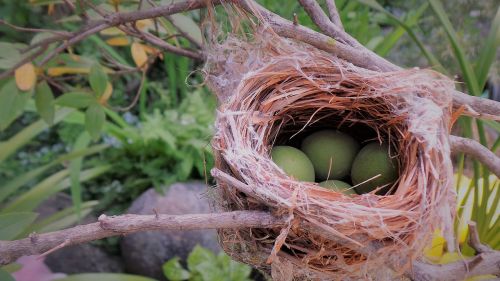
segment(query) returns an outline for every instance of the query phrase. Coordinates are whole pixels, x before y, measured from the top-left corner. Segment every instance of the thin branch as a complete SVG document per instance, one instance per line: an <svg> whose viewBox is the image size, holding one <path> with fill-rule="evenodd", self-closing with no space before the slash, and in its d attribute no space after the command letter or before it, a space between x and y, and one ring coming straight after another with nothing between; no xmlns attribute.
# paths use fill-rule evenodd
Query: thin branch
<svg viewBox="0 0 500 281"><path fill-rule="evenodd" d="M137 30L133 31L127 28L126 33L138 38L155 46L165 51L187 57L199 61L203 60L203 55L199 52L177 47L172 45L157 37L149 33Z"/></svg>
<svg viewBox="0 0 500 281"><path fill-rule="evenodd" d="M477 229L477 225L476 223L472 221L468 223L469 229L469 245L479 254L483 253L487 253L493 251L489 246L481 243L479 238L479 234Z"/></svg>
<svg viewBox="0 0 500 281"><path fill-rule="evenodd" d="M322 32L331 37L344 42L355 48L365 48L358 41L343 30L342 25L338 25L333 22L325 13L321 7L316 0L299 0L300 3L304 8L315 24L319 27Z"/></svg>
<svg viewBox="0 0 500 281"><path fill-rule="evenodd" d="M335 0L325 0L330 20L338 27L344 30L343 24L342 24L338 10L335 3Z"/></svg>
<svg viewBox="0 0 500 281"><path fill-rule="evenodd" d="M79 225L68 229L42 234L33 234L29 237L24 239L12 241L0 241L0 266L14 262L18 258L25 255L35 255L44 253L67 246L83 243L108 237L123 235L144 231L159 230L189 230L200 229L266 227L277 227L283 224L282 220L276 218L268 213L253 211L237 211L233 212L204 214L176 215L134 215L125 215L108 217L104 215L99 216L98 222L85 225Z"/></svg>
<svg viewBox="0 0 500 281"><path fill-rule="evenodd" d="M500 102L493 100L488 99L469 95L458 91L453 92L453 103L456 108L463 106L466 111L465 113L470 116L478 118L500 121Z"/></svg>
<svg viewBox="0 0 500 281"><path fill-rule="evenodd" d="M29 32L45 32L50 33L61 36L62 37L68 37L72 35L72 33L71 32L55 30L47 29L33 28L29 28L17 26L6 21L2 19L0 19L0 24L6 25L15 30Z"/></svg>
<svg viewBox="0 0 500 281"><path fill-rule="evenodd" d="M361 47L354 47L335 40L327 36L300 25L296 25L291 21L285 19L269 11L258 4L250 0L251 5L243 0L233 0L240 4L246 11L260 15L273 30L279 35L309 44L317 48L334 54L358 66L374 70L387 72L400 70L401 68L378 56L358 43L353 43ZM188 0L190 1L179 2L146 10L116 13L106 15L104 19L91 22L78 31L73 33L74 37L68 40L45 58L43 62L47 61L70 46L103 29L113 26L117 26L143 19L170 15L181 12L202 8L206 5L206 0ZM472 116L488 119L499 120L500 102L493 101L467 95L457 91L453 96L454 108L466 107L465 113ZM177 51L162 40L148 38L149 42L165 50L172 51ZM55 36L34 44L45 48L50 44L65 39L58 36ZM336 28L336 37L348 42L350 35ZM12 74L15 68L0 73L0 80ZM196 55L192 51L182 52L189 56L198 58L202 54ZM220 4L220 0L215 0L210 4L215 5ZM321 9L320 18L326 17ZM313 0L301 0L307 4ZM31 60L37 56L30 56Z"/></svg>
<svg viewBox="0 0 500 281"><path fill-rule="evenodd" d="M14 73L16 69L28 62L32 61L36 58L42 54L47 50L47 46L42 46L37 50L17 63L11 68L1 73L0 74L0 80L1 80L9 76Z"/></svg>
<svg viewBox="0 0 500 281"><path fill-rule="evenodd" d="M500 157L496 156L493 152L476 141L471 139L450 135L450 139L451 149L454 153L462 152L466 154L470 155L478 160L482 163L493 173L498 177L500 177Z"/></svg>

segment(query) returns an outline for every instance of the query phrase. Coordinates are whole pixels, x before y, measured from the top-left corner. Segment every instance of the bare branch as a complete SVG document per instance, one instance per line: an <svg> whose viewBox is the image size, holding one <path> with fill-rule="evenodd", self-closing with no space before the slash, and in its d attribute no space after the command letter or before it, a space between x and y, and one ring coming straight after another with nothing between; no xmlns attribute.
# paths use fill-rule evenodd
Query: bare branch
<svg viewBox="0 0 500 281"><path fill-rule="evenodd" d="M422 262L413 262L413 271L407 275L414 281L457 281L464 280L470 277L478 275L485 275L489 274L498 275L500 274L500 251L492 251L494 252L485 253L469 258L464 258L463 260L452 263L439 265L435 264L430 264Z"/></svg>
<svg viewBox="0 0 500 281"><path fill-rule="evenodd" d="M57 250L67 246L78 244L113 236L124 235L143 231L164 230L182 230L228 228L274 228L286 226L286 218L278 218L266 212L254 211L235 211L223 213L181 215L164 215L155 213L154 215L125 215L109 217L102 215L98 218L98 222L76 226L72 228L43 234L31 234L28 238L12 241L0 241L0 266L13 262L18 258L24 255L47 255ZM413 269L405 274L417 281L460 280L465 276L472 276L482 274L500 274L500 252L492 250L469 259L445 265L430 264L420 261L413 262ZM327 232L327 237L332 237ZM322 235L319 231L318 235Z"/></svg>
<svg viewBox="0 0 500 281"><path fill-rule="evenodd" d="M338 10L335 3L335 0L325 0L326 4L329 15L330 20L338 27L344 30L343 24L342 24Z"/></svg>
<svg viewBox="0 0 500 281"><path fill-rule="evenodd" d="M205 229L228 228L269 227L277 227L283 224L282 220L275 217L268 213L255 211L236 211L234 212L204 214L174 215L125 215L109 217L104 215L99 216L98 222L85 225L79 225L68 229L42 234L33 234L28 238L12 241L0 241L0 265L4 265L13 262L18 258L24 255L35 255L40 254L67 246L78 244L113 236L124 235L142 231L161 230L184 230Z"/></svg>
<svg viewBox="0 0 500 281"><path fill-rule="evenodd" d="M138 31L132 32L129 28L127 34L129 34L153 45L167 52L169 52L190 58L199 61L203 60L203 55L199 52L177 47L172 45L157 37L149 33L145 32Z"/></svg>
<svg viewBox="0 0 500 281"><path fill-rule="evenodd" d="M357 48L361 48L366 49L359 42L343 30L342 25L339 26L335 24L330 20L316 0L299 0L300 3L304 8L316 25L327 35L337 40L342 41L353 47Z"/></svg>
<svg viewBox="0 0 500 281"><path fill-rule="evenodd" d="M473 96L457 91L453 92L453 103L456 108L463 106L466 111L465 113L470 116L478 118L494 120L500 121L500 102L484 98Z"/></svg>
<svg viewBox="0 0 500 281"><path fill-rule="evenodd" d="M461 152L470 155L478 160L482 163L493 173L498 177L500 177L500 157L497 156L487 148L482 145L476 141L471 139L450 135L450 139L451 149L453 153Z"/></svg>
<svg viewBox="0 0 500 281"><path fill-rule="evenodd" d="M276 33L282 36L306 43L324 51L329 52L358 66L379 71L396 71L402 69L364 47L353 38L330 22L328 18L315 1L311 0L301 0L306 7L310 7L310 14L314 16L316 23L321 23L324 29L341 42L321 33L316 32L306 27L296 24L269 11L251 0L233 0L242 6L247 12L259 14ZM54 57L57 53L95 33L112 26L121 26L127 23L143 19L167 16L177 13L206 7L206 0L189 0L182 2L176 2L169 5L156 7L146 10L116 13L105 15L103 19L91 22L86 25L69 37L54 36L43 40L29 47L29 49L37 47L46 48L52 43L67 39L67 40L43 59L42 64ZM453 95L454 108L464 107L466 109L464 113L471 116L487 119L500 120L500 102L470 96L457 91ZM196 59L201 59L203 54L173 46L152 35L144 38L144 40L164 50ZM33 55L28 60L24 60L13 68L0 74L0 80L12 74L17 67L37 57ZM215 5L219 4L221 0L215 0L210 4ZM352 43L355 47L342 42ZM38 55L44 52L39 50Z"/></svg>
<svg viewBox="0 0 500 281"><path fill-rule="evenodd" d="M66 31L54 30L49 29L31 28L22 27L14 25L2 19L0 19L0 24L6 25L15 30L21 31L32 32L45 32L50 33L61 36L62 37L67 37L71 36L71 33Z"/></svg>
<svg viewBox="0 0 500 281"><path fill-rule="evenodd" d="M493 251L489 246L481 243L479 238L479 234L477 228L477 224L474 222L470 221L468 224L469 228L469 244L472 248L476 250L476 253L487 253Z"/></svg>

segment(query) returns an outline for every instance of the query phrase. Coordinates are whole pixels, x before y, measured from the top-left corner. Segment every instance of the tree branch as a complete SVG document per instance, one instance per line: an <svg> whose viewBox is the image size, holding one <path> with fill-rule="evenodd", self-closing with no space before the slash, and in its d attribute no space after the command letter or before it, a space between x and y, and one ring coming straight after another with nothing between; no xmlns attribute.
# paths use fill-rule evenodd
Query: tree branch
<svg viewBox="0 0 500 281"><path fill-rule="evenodd" d="M316 0L299 0L299 1L315 24L319 27L322 32L331 37L337 40L342 41L348 44L353 47L358 48L365 48L358 41L343 30L342 24L338 25L333 22L325 13L321 7ZM336 8L335 11L336 19L340 22ZM330 13L333 12L330 8ZM335 7L335 4L332 5Z"/></svg>
<svg viewBox="0 0 500 281"><path fill-rule="evenodd" d="M482 163L493 173L498 177L500 177L500 157L497 156L487 148L482 145L476 141L471 139L450 135L450 143L452 152L456 153L461 152L470 155L478 160Z"/></svg>
<svg viewBox="0 0 500 281"><path fill-rule="evenodd" d="M344 30L343 24L342 24L338 10L336 7L335 0L325 0L326 4L329 15L330 20L337 26L343 30Z"/></svg>
<svg viewBox="0 0 500 281"><path fill-rule="evenodd" d="M363 46L348 34L330 22L317 3L312 0L300 0L308 8L310 13L316 20L314 21L338 40L312 30L306 27L298 25L271 12L251 0L233 0L250 13L258 13L278 35L306 43L324 51L329 52L360 67L380 71L396 71L401 69ZM119 12L107 15L103 19L90 22L78 31L73 33L70 38L57 36L47 38L36 44L43 49L56 41L67 40L43 59L42 64L46 62L70 46L108 27L117 26L143 19L154 18L202 8L206 6L206 0L189 0L181 2L176 2L169 5L155 7L151 9L128 12ZM454 108L465 107L464 113L471 116L487 119L500 120L500 102L467 95L457 91L453 95ZM160 40L156 40L148 37L144 40L165 50L196 59L200 58L202 54L187 50L180 51L175 47ZM22 65L17 63L15 67L0 74L0 79L12 74L17 66ZM221 0L212 0L211 5L219 5ZM351 43L354 47L348 44L342 43L342 41ZM37 50L38 56L44 51ZM30 56L31 59L37 56Z"/></svg>
<svg viewBox="0 0 500 281"><path fill-rule="evenodd" d="M18 258L25 255L31 255L42 254L55 248L59 248L114 236L124 235L138 232L156 230L189 230L200 229L264 227L278 227L282 225L284 221L277 218L268 213L255 211L237 211L222 213L178 215L128 215L115 216L109 217L103 214L98 218L98 222L85 225L79 225L68 229L42 234L33 234L28 238L12 241L0 241L0 265L4 265L13 262Z"/></svg>
<svg viewBox="0 0 500 281"><path fill-rule="evenodd" d="M79 225L68 229L42 234L31 234L28 238L12 241L0 241L0 265L8 264L25 255L47 255L57 250L67 246L78 244L113 236L125 235L143 231L166 230L183 230L229 228L275 228L285 226L287 222L286 218L278 218L266 212L254 211L236 211L222 213L179 215L125 215L109 217L101 214L97 222L85 225ZM472 276L482 274L500 274L500 252L491 249L474 257L453 263L444 265L429 264L421 261L415 261L411 270L405 274L412 277L415 281L460 280L465 276Z"/></svg>

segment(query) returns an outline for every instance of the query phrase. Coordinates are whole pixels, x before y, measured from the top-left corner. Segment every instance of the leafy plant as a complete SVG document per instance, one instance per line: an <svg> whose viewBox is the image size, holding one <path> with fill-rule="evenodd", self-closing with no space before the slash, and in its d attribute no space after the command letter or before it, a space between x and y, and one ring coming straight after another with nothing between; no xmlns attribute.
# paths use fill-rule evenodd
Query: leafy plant
<svg viewBox="0 0 500 281"><path fill-rule="evenodd" d="M222 252L216 255L211 251L200 246L196 246L187 258L187 270L181 264L179 258L172 258L163 265L163 271L165 276L171 281L180 281L184 280L195 281L250 281L251 268L248 266L234 261L228 256Z"/></svg>
<svg viewBox="0 0 500 281"><path fill-rule="evenodd" d="M459 158L457 168L456 184L459 194L463 194L463 198L459 200L458 215L461 219L456 222L457 237L464 239L464 220L474 220L477 224L481 241L497 249L500 247L500 242L497 237L498 227L500 223L498 203L500 195L497 191L498 187L498 179L488 171L486 167L477 161L473 160L472 180L464 176L465 157L462 153ZM488 74L500 45L500 8L498 8L491 25L490 31L484 42L478 57L474 61L468 58L457 33L453 27L440 0L428 0L427 2L441 24L460 69L464 85L470 95L479 96L486 96L483 91ZM500 143L499 129L499 123L495 121L472 120L468 117L461 117L458 122L463 135L468 138L478 138L481 144L495 151ZM436 56L429 52L423 43L410 27L386 10L374 0L358 0L363 3L390 16L398 24L406 30L411 38L419 47L428 60L430 65L447 74L446 70ZM497 131L497 137L492 146L488 143L485 131L485 125L490 127ZM467 254L471 254L472 249L462 240L462 251ZM473 131L477 131L477 136L474 136ZM436 234L438 240L443 238Z"/></svg>
<svg viewBox="0 0 500 281"><path fill-rule="evenodd" d="M113 203L112 208L122 209L146 188L155 187L160 191L162 186L167 186L175 182L191 179L204 179L207 173L214 164L209 142L213 133L215 102L214 98L204 91L195 91L185 96L178 106L171 105L169 109L162 110L156 109L152 114L145 114L142 121L137 120L136 126L126 122L124 118L112 112L107 112L114 124L104 129L112 137L105 139L114 145L111 149L107 150L104 157L111 163L115 163L107 179L98 179L99 183L93 185L101 187L95 191L94 197L101 199L100 208L106 208ZM119 201L125 206L120 207Z"/></svg>

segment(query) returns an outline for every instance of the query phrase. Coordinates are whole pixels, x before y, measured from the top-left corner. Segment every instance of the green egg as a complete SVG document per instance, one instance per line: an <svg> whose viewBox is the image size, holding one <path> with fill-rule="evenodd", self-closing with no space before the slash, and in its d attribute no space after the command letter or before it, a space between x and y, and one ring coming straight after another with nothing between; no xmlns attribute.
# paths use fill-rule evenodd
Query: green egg
<svg viewBox="0 0 500 281"><path fill-rule="evenodd" d="M378 187L388 184L390 185L398 179L398 164L396 159L389 156L389 147L386 143L381 145L377 142L372 142L362 148L356 157L352 165L351 176L352 181L358 194L367 193L372 191ZM388 191L389 187L379 190L378 194L384 194ZM379 173L381 175L371 180L368 180L378 175ZM365 183L358 185L363 182Z"/></svg>
<svg viewBox="0 0 500 281"><path fill-rule="evenodd" d="M328 180L319 183L319 186L329 189L346 194L356 194L356 193L352 187L352 186L345 182L338 180Z"/></svg>
<svg viewBox="0 0 500 281"><path fill-rule="evenodd" d="M314 168L311 162L307 156L303 152L296 148L289 146L275 146L272 150L271 155L273 162L277 164L288 175L299 181L313 182L315 178Z"/></svg>
<svg viewBox="0 0 500 281"><path fill-rule="evenodd" d="M360 147L357 141L352 137L342 132L331 130L323 130L314 133L305 138L302 143L301 149L309 158L313 164L316 173L316 177L320 180L338 179L342 178L350 173L352 163Z"/></svg>

